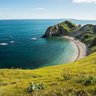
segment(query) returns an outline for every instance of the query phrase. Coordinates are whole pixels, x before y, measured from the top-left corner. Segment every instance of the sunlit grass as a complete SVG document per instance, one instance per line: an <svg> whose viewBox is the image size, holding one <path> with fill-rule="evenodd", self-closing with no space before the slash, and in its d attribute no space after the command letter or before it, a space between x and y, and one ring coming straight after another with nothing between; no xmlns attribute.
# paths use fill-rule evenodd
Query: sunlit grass
<svg viewBox="0 0 96 96"><path fill-rule="evenodd" d="M64 64L56 66L47 67L33 70L29 70L15 69L0 69L0 96L33 96L34 94L38 96L80 96L77 94L85 94L85 96L96 96L96 81L95 83L96 75L96 53L93 54L79 61L72 63L68 64ZM31 93L26 90L28 88L29 84L30 83L43 83L44 85L44 89L42 90L37 94L31 92ZM89 83L92 81L94 83ZM90 76L91 78L91 79L89 78Z"/></svg>

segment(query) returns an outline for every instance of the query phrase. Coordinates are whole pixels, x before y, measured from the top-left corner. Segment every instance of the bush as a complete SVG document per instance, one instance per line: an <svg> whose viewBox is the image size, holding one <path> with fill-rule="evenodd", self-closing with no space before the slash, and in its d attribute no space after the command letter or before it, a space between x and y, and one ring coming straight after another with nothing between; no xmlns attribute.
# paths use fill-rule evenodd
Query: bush
<svg viewBox="0 0 96 96"><path fill-rule="evenodd" d="M28 92L35 92L33 91L43 90L44 88L44 84L42 83L30 83L27 89Z"/></svg>
<svg viewBox="0 0 96 96"><path fill-rule="evenodd" d="M86 77L84 76L80 77L77 81L77 82L82 84L83 85L87 86L88 85L96 83L96 78L91 76Z"/></svg>
<svg viewBox="0 0 96 96"><path fill-rule="evenodd" d="M92 37L92 35L90 34L85 34L84 37L86 39Z"/></svg>
<svg viewBox="0 0 96 96"><path fill-rule="evenodd" d="M95 46L91 48L91 52L96 52L96 46Z"/></svg>
<svg viewBox="0 0 96 96"><path fill-rule="evenodd" d="M61 25L67 32L71 32L70 31L69 27L65 24L61 24Z"/></svg>
<svg viewBox="0 0 96 96"><path fill-rule="evenodd" d="M77 96L90 96L87 92L83 90L78 90L80 91L76 91L74 95Z"/></svg>
<svg viewBox="0 0 96 96"><path fill-rule="evenodd" d="M76 24L75 24L70 21L65 21L65 25L66 23L68 27L71 28L76 28Z"/></svg>
<svg viewBox="0 0 96 96"><path fill-rule="evenodd" d="M72 78L67 74L62 74L61 77L63 77L63 80L70 80Z"/></svg>

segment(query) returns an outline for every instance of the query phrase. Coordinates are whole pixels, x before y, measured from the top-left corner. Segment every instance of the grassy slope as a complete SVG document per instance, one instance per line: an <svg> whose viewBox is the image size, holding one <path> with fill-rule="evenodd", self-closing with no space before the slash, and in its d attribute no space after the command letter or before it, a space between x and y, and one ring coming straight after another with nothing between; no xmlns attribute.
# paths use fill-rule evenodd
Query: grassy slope
<svg viewBox="0 0 96 96"><path fill-rule="evenodd" d="M79 95L77 94L81 92L85 94L85 96L88 96L84 93L86 92L87 94L88 92L89 96L96 96L95 94L96 90L96 83L87 85L86 86L81 84L76 81L81 79L80 78L81 76L85 76L86 77L90 75L91 76L95 78L96 74L96 53L95 53L91 55L77 62L76 62L69 64L62 65L49 67L34 70L30 70L12 69L0 69L0 96L33 96L32 94L27 92L26 89L28 86L30 82L43 83L45 84L45 89L41 91L41 95L33 95L36 96L51 96L51 94L53 94L52 96L73 96L74 93L76 95L74 96L79 96ZM80 96L83 96L81 94ZM67 79L69 80L64 80ZM48 95L43 95L46 94ZM59 95L62 94L64 95ZM81 91L85 91L83 92ZM70 94L72 95L69 95Z"/></svg>

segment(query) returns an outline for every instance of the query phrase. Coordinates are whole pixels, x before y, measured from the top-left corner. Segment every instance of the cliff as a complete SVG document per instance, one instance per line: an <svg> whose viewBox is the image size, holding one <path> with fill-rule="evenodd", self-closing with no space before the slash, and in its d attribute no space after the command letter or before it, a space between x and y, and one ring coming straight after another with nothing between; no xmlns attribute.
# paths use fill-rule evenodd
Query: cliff
<svg viewBox="0 0 96 96"><path fill-rule="evenodd" d="M69 34L78 28L79 27L75 24L74 24L70 21L66 21L64 22L63 22L53 26L49 26L46 31L44 35L41 37L49 37L54 36L67 35L71 35Z"/></svg>
<svg viewBox="0 0 96 96"><path fill-rule="evenodd" d="M64 21L64 22L51 26L48 27L44 35L42 36L43 38L55 36L70 36L80 40L81 42L85 43L88 49L88 53L86 54L89 54L95 52L96 52L96 25L89 24L83 25L85 26L77 25L75 24L70 21Z"/></svg>

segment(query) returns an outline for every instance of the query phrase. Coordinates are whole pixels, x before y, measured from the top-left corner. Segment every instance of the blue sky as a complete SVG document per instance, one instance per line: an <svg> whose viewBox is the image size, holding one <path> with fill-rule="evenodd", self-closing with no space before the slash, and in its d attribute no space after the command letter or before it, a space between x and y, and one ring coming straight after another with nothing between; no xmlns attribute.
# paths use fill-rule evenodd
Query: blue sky
<svg viewBox="0 0 96 96"><path fill-rule="evenodd" d="M96 20L96 0L0 0L0 19L53 19L66 18L81 19L85 19Z"/></svg>

